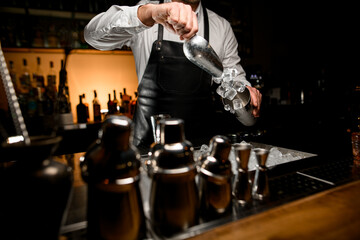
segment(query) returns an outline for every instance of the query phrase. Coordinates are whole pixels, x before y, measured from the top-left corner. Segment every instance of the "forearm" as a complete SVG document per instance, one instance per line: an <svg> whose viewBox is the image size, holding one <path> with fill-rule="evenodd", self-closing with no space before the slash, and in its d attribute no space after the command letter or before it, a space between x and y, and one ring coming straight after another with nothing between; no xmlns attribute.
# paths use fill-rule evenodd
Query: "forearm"
<svg viewBox="0 0 360 240"><path fill-rule="evenodd" d="M148 28L148 27L141 22L138 18L137 13L139 6L127 7L129 6L118 6L114 5L105 12L99 14L92 19L87 25L84 30L84 35L86 42L95 48L102 50L111 50L116 48L120 48L124 45L129 45L132 38L133 37L140 32Z"/></svg>

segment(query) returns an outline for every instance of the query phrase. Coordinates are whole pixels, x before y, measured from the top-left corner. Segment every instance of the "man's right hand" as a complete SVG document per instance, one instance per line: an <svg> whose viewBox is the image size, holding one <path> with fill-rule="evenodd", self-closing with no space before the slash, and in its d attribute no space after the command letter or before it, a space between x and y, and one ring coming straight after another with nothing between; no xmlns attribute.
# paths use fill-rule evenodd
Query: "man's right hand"
<svg viewBox="0 0 360 240"><path fill-rule="evenodd" d="M154 4L149 4L143 5L138 8L138 17L142 23L148 26L152 26L156 23L161 24L166 28L172 32L180 36L180 40L189 39L197 33L198 29L198 23L197 18L195 13L192 9L190 5L185 4L178 2L170 2L172 3Z"/></svg>

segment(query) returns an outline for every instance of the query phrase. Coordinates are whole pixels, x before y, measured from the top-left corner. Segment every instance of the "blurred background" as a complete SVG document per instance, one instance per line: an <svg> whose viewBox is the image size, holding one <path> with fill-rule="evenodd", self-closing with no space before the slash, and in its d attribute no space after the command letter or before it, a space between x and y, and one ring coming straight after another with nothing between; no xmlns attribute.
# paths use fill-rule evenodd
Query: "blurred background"
<svg viewBox="0 0 360 240"><path fill-rule="evenodd" d="M231 24L239 44L239 54L248 79L263 95L261 116L256 125L247 129L234 127L234 131L240 131L252 140L264 142L268 144L316 153L333 152L351 154L351 146L350 133L357 130L360 113L360 81L355 69L357 69L355 50L357 46L355 38L356 33L354 7L344 2L306 1L274 1L256 0L252 1L204 0L203 4L228 20ZM77 0L73 1L67 0L10 0L0 2L0 39L7 64L20 77L24 70L24 58L30 73L35 73L39 67L38 58L40 58L40 66L45 79L52 70L56 72L56 86L59 86L59 73L61 69L61 61L66 59L67 82L68 94L74 123L77 122L77 106L80 102L79 96L85 94L81 101L91 106L95 89L102 109L107 111L108 101L117 98L120 102L125 88L127 94L136 100L137 82L134 62L130 48L101 52L90 47L83 39L83 30L88 21L99 12L105 11L112 5L135 5L138 1L124 0ZM92 108L89 107L89 123L94 122ZM6 111L2 111L2 123L6 126ZM0 101L5 102L3 93ZM11 127L6 130L11 133Z"/></svg>

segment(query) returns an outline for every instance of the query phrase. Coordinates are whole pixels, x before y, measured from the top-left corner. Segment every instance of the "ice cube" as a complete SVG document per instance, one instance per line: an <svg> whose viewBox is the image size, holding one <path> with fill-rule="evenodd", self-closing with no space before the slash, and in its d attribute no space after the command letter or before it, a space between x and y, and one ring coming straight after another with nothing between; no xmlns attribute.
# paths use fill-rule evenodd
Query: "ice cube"
<svg viewBox="0 0 360 240"><path fill-rule="evenodd" d="M229 90L225 92L225 98L230 99L228 100L233 100L236 95L237 95L237 91L234 89L233 88L229 89Z"/></svg>
<svg viewBox="0 0 360 240"><path fill-rule="evenodd" d="M220 84L222 80L222 77L216 78L217 77L212 77L212 79L215 83Z"/></svg>
<svg viewBox="0 0 360 240"><path fill-rule="evenodd" d="M233 106L234 110L237 110L242 108L243 106L242 101L239 99L234 99L233 102Z"/></svg>
<svg viewBox="0 0 360 240"><path fill-rule="evenodd" d="M225 110L228 111L231 109L231 108L229 104L225 104L224 107Z"/></svg>
<svg viewBox="0 0 360 240"><path fill-rule="evenodd" d="M232 87L230 83L228 82L223 81L221 84L221 85L225 90L226 91L230 90Z"/></svg>
<svg viewBox="0 0 360 240"><path fill-rule="evenodd" d="M233 87L236 91L241 93L242 92L244 91L246 87L245 84L244 84L240 81L234 81L233 83Z"/></svg>
<svg viewBox="0 0 360 240"><path fill-rule="evenodd" d="M226 90L220 85L216 90L216 91L222 98L226 98L225 97Z"/></svg>
<svg viewBox="0 0 360 240"><path fill-rule="evenodd" d="M238 74L238 70L235 68L231 68L230 70L231 78L234 79Z"/></svg>
<svg viewBox="0 0 360 240"><path fill-rule="evenodd" d="M223 82L230 82L232 80L231 75L232 74L225 74L223 78Z"/></svg>

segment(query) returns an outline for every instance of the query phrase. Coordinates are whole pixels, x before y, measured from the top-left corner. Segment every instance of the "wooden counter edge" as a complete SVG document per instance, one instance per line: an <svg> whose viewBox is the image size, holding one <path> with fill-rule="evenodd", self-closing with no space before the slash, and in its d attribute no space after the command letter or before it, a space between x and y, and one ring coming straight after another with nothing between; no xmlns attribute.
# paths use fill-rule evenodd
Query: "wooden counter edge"
<svg viewBox="0 0 360 240"><path fill-rule="evenodd" d="M249 240L258 239L318 239L360 239L360 179L334 188L269 210L219 227L192 238L194 240L206 240L219 239L223 240L238 239L245 239Z"/></svg>

